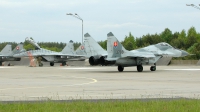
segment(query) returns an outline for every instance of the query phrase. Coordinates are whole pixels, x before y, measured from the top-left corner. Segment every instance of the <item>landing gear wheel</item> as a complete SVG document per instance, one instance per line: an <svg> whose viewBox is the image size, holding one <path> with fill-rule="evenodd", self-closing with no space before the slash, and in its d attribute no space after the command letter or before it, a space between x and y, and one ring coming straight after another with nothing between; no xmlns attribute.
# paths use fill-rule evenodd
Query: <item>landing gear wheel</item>
<svg viewBox="0 0 200 112"><path fill-rule="evenodd" d="M156 66L151 66L150 69L152 71L156 71Z"/></svg>
<svg viewBox="0 0 200 112"><path fill-rule="evenodd" d="M142 72L143 70L143 66L141 65L137 65L137 70L138 72Z"/></svg>
<svg viewBox="0 0 200 112"><path fill-rule="evenodd" d="M54 66L54 62L50 62L50 66Z"/></svg>
<svg viewBox="0 0 200 112"><path fill-rule="evenodd" d="M66 64L66 62L62 62L62 66L65 66Z"/></svg>
<svg viewBox="0 0 200 112"><path fill-rule="evenodd" d="M43 65L43 63L39 63L39 67L42 67Z"/></svg>
<svg viewBox="0 0 200 112"><path fill-rule="evenodd" d="M123 72L124 68L125 67L119 66L118 65L118 70L119 72Z"/></svg>

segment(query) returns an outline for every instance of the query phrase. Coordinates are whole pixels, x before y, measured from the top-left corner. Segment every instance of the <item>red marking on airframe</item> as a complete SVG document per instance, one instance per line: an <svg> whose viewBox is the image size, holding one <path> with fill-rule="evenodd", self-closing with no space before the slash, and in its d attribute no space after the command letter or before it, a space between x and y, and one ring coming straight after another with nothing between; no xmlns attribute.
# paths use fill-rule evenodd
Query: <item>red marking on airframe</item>
<svg viewBox="0 0 200 112"><path fill-rule="evenodd" d="M114 46L117 47L118 46L118 42L114 42Z"/></svg>
<svg viewBox="0 0 200 112"><path fill-rule="evenodd" d="M19 46L17 46L16 49L19 50Z"/></svg>
<svg viewBox="0 0 200 112"><path fill-rule="evenodd" d="M84 46L81 46L82 51L84 48Z"/></svg>

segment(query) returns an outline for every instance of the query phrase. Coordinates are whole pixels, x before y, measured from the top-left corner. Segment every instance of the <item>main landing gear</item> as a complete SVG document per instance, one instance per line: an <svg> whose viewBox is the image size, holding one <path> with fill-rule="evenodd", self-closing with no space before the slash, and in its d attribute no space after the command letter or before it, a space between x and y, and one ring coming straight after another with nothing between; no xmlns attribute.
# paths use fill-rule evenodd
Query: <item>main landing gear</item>
<svg viewBox="0 0 200 112"><path fill-rule="evenodd" d="M137 65L137 71L139 72L143 72L143 66L141 65ZM124 68L123 66L119 65L118 66L118 70L119 72L123 72ZM151 66L150 69L152 71L156 71L156 65L154 63L154 66Z"/></svg>
<svg viewBox="0 0 200 112"><path fill-rule="evenodd" d="M54 62L50 62L50 66L54 66Z"/></svg>
<svg viewBox="0 0 200 112"><path fill-rule="evenodd" d="M137 65L137 70L138 72L142 72L143 70L143 66L141 65Z"/></svg>
<svg viewBox="0 0 200 112"><path fill-rule="evenodd" d="M152 71L156 71L156 66L151 66L150 69Z"/></svg>
<svg viewBox="0 0 200 112"><path fill-rule="evenodd" d="M118 71L121 72L123 72L124 68L124 67L119 65L118 67Z"/></svg>

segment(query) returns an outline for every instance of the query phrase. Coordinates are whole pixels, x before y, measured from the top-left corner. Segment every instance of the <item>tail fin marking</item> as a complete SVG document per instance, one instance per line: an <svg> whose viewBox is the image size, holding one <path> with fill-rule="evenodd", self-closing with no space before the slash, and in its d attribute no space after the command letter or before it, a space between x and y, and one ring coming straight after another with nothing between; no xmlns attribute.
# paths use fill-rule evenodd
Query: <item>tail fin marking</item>
<svg viewBox="0 0 200 112"><path fill-rule="evenodd" d="M126 56L126 53L127 51L118 40L113 34L112 32L111 32L107 34L107 46L108 58L118 58Z"/></svg>

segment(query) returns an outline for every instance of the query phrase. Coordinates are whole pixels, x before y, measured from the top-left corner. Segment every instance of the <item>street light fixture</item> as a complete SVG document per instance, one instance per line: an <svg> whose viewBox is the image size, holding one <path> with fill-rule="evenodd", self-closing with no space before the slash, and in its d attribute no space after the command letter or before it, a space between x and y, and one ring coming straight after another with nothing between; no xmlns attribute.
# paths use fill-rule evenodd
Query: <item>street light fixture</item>
<svg viewBox="0 0 200 112"><path fill-rule="evenodd" d="M186 6L191 6L200 10L200 7L199 7L193 4L186 4ZM198 5L200 6L200 4Z"/></svg>
<svg viewBox="0 0 200 112"><path fill-rule="evenodd" d="M65 15L69 15L74 17L82 21L82 44L83 42L83 20L77 13L73 14L72 13L68 13Z"/></svg>

